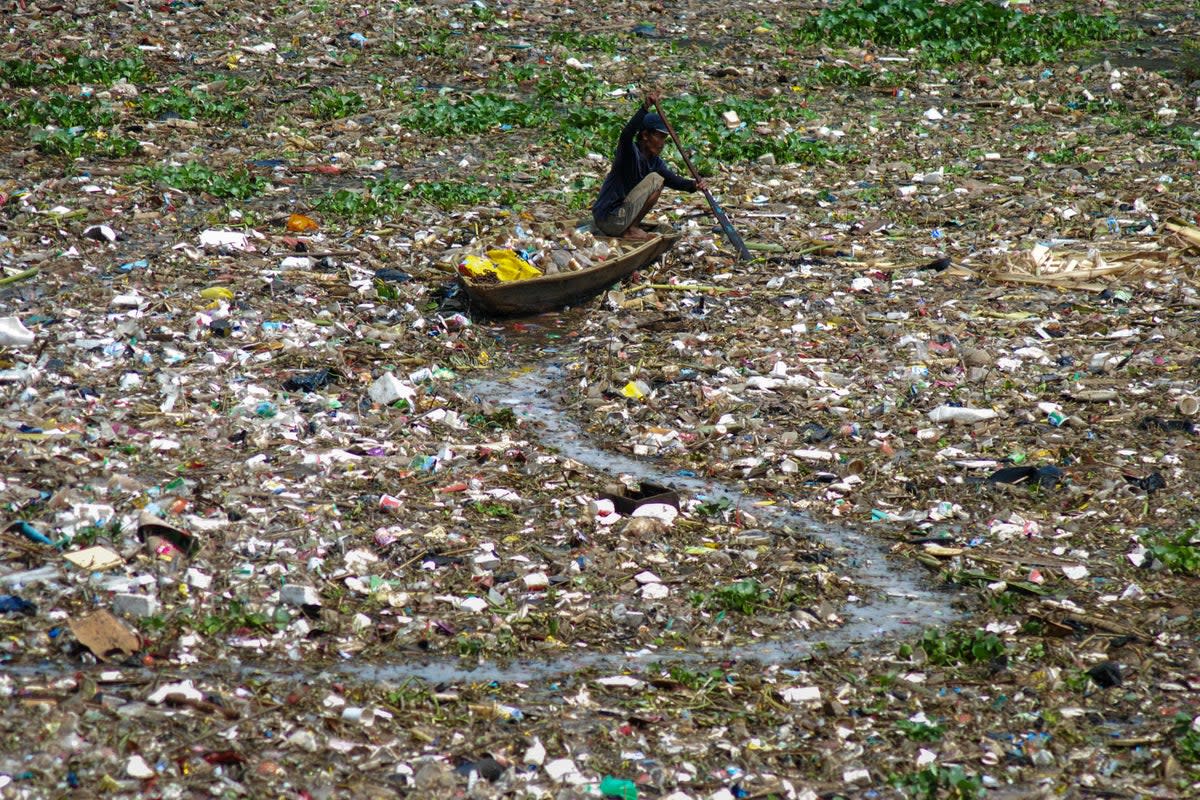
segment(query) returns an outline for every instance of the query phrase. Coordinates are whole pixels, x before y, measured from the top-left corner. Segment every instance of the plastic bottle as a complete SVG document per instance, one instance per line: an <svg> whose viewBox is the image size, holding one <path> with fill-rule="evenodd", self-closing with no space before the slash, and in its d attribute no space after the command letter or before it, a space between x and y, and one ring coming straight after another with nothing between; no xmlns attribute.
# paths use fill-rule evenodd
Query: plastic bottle
<svg viewBox="0 0 1200 800"><path fill-rule="evenodd" d="M952 422L973 423L994 418L998 415L994 410L969 408L943 405L928 412L929 418L934 422Z"/></svg>

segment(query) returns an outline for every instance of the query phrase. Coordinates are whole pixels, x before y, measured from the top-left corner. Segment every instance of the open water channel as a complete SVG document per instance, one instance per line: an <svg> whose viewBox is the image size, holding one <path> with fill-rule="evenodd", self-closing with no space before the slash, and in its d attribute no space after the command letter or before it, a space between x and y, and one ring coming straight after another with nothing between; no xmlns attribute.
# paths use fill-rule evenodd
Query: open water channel
<svg viewBox="0 0 1200 800"><path fill-rule="evenodd" d="M671 662L710 662L751 660L766 664L785 664L803 658L815 648L841 650L877 644L898 633L951 622L960 615L952 606L953 593L933 587L925 576L887 556L885 546L871 536L846 528L823 525L805 514L756 498L731 484L665 470L650 459L631 458L602 447L583 429L566 403L561 389L567 377L563 361L570 356L560 354L558 359L547 360L535 367L515 370L503 377L464 385L463 391L498 406L507 406L530 425L529 436L566 457L614 477L625 473L703 499L727 498L735 507L752 508L761 528L778 536L808 536L828 549L839 570L872 592L842 609L843 626L798 637L757 640L732 647L703 648L690 651L645 649L623 652L572 651L554 658L497 663L484 661L466 667L459 661L404 662L387 664L346 663L338 668L364 679L399 681L415 678L436 682L477 681L525 681L551 678L589 668L635 670L644 665Z"/></svg>

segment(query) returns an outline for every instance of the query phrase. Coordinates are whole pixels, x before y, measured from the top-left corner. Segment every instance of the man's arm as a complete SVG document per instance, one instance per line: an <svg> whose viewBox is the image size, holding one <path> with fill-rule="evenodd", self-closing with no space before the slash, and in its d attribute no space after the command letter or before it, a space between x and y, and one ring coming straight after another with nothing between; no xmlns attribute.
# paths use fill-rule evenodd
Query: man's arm
<svg viewBox="0 0 1200 800"><path fill-rule="evenodd" d="M637 134L642 128L644 118L648 112L648 107L644 101L637 109L629 121L622 130L618 142L618 151L627 148L632 148L634 143L634 139Z"/></svg>
<svg viewBox="0 0 1200 800"><path fill-rule="evenodd" d="M643 100L630 120L623 129L620 135L618 147L633 146L634 139L642 128L644 118L660 99L660 94L656 91L646 91Z"/></svg>
<svg viewBox="0 0 1200 800"><path fill-rule="evenodd" d="M679 175L672 171L668 165L658 156L651 164L651 168L663 177L665 186L679 191L690 192L694 192L703 187L698 186L697 182Z"/></svg>

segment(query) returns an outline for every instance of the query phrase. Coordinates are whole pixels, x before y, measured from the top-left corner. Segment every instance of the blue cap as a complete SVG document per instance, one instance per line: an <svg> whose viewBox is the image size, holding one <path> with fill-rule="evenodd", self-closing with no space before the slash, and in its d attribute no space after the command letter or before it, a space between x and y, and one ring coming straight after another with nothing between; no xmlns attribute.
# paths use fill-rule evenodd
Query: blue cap
<svg viewBox="0 0 1200 800"><path fill-rule="evenodd" d="M650 112L644 116L642 126L644 130L651 130L666 133L670 133L663 119L658 113Z"/></svg>

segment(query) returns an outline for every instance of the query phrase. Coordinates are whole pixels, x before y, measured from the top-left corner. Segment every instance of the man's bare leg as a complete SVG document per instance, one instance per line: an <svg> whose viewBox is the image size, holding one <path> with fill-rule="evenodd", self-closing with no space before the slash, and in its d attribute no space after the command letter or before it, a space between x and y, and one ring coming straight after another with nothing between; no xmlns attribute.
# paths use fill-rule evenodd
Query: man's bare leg
<svg viewBox="0 0 1200 800"><path fill-rule="evenodd" d="M640 224L644 218L654 206L658 200L661 194L661 189L651 194L632 224L622 235L623 238L639 241L649 240L654 236L642 228L641 229Z"/></svg>

